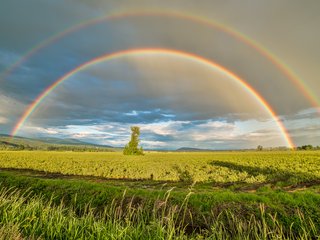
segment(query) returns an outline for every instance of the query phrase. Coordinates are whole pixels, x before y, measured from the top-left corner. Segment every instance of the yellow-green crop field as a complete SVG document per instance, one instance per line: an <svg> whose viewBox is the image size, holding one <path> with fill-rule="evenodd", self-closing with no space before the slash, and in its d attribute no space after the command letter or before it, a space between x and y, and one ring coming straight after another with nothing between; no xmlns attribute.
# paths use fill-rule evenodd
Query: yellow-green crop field
<svg viewBox="0 0 320 240"><path fill-rule="evenodd" d="M64 152L18 151L2 151L0 154L0 168L7 168L28 169L72 175L84 175L118 179L147 179L171 181L214 182L220 183L233 182L258 183L284 181L290 183L297 183L307 181L311 181L320 179L320 151L295 151L273 152L191 152L184 153L179 152L150 152L143 156L125 156L119 152Z"/></svg>
<svg viewBox="0 0 320 240"><path fill-rule="evenodd" d="M320 239L320 196L319 192L320 176L320 151L316 151L248 152L148 152L143 156L126 156L119 152L64 152L42 151L0 151L0 239L224 239ZM81 176L97 176L111 179L99 179ZM131 181L131 179L141 179L141 181ZM81 175L67 177L63 175ZM165 182L150 181L152 179Z"/></svg>

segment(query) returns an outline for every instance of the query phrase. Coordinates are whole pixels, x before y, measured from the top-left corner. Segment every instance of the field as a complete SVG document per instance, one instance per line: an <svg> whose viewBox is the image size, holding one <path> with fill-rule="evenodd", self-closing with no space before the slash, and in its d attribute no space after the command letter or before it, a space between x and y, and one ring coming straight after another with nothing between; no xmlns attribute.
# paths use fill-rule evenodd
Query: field
<svg viewBox="0 0 320 240"><path fill-rule="evenodd" d="M310 152L227 152L205 153L148 153L144 156L124 156L121 152L107 153L97 153L57 152L49 152L18 151L14 152L0 152L0 168L7 168L32 169L53 173L58 173L70 175L84 175L118 179L150 179L162 181L181 181L204 182L215 182L219 183L238 182L255 183L278 182L283 181L289 184L316 180L320 178L320 155L318 151Z"/></svg>
<svg viewBox="0 0 320 240"><path fill-rule="evenodd" d="M320 238L320 151L244 152L147 152L145 156L125 156L118 152L70 152L26 151L1 151L0 156L0 179L1 183L0 200L1 224L0 235L5 239L20 239L24 237L50 239L208 239L260 239L301 239ZM9 227L11 232L4 231Z"/></svg>

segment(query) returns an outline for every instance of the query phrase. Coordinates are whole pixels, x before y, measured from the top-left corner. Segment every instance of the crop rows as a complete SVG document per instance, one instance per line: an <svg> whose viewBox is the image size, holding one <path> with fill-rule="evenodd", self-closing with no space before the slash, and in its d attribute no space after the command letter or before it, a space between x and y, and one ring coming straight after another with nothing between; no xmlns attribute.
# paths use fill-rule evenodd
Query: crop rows
<svg viewBox="0 0 320 240"><path fill-rule="evenodd" d="M168 181L216 182L220 183L235 182L258 183L284 181L291 183L295 183L316 180L320 179L320 152L313 151L299 152L290 151L284 152L217 152L195 153L148 153L144 156L125 156L118 152L110 153L102 152L98 153L60 152L22 151L17 152L3 151L0 154L0 168L7 168L28 169L72 175L85 175L118 179L148 179Z"/></svg>

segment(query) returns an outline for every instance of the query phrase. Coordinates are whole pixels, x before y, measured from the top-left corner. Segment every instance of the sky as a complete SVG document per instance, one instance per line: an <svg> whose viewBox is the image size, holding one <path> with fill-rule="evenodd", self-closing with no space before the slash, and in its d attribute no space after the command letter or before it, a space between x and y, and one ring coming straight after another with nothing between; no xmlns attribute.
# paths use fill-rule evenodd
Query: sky
<svg viewBox="0 0 320 240"><path fill-rule="evenodd" d="M266 147L290 146L290 142L297 146L309 144L320 145L320 56L319 1L285 0L281 1L231 0L226 1L208 0L176 0L172 1L154 0L107 0L54 0L1 0L0 21L0 134L13 134L18 136L42 138L72 138L87 142L122 147L130 140L130 126L139 126L141 130L141 145L147 149L176 149L182 147L210 149L232 149L255 148L259 145ZM63 80L49 92L50 86L65 76ZM35 107L27 114L28 109L36 103ZM47 90L46 95L38 99Z"/></svg>

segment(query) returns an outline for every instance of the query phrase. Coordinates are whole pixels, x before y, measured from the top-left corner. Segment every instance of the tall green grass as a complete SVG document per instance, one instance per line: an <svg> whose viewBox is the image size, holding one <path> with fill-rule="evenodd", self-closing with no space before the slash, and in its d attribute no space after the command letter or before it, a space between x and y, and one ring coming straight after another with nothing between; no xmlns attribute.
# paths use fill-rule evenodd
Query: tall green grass
<svg viewBox="0 0 320 240"><path fill-rule="evenodd" d="M105 204L104 208L98 211L88 203L81 211L71 206L67 206L62 202L58 205L51 199L47 200L29 191L20 191L14 188L0 188L0 239L7 239L320 239L320 233L312 220L297 210L298 223L292 223L290 228L284 228L276 214L265 213L267 208L264 204L260 204L257 213L248 217L235 214L232 209L224 209L218 214L212 213L211 217L206 219L207 225L197 228L192 228L192 212L188 206L189 198L193 192L188 193L183 202L178 205L171 204L169 200L172 191L167 192L163 198L159 198L152 202L140 202L134 197L127 199L125 191L120 202L115 200Z"/></svg>

